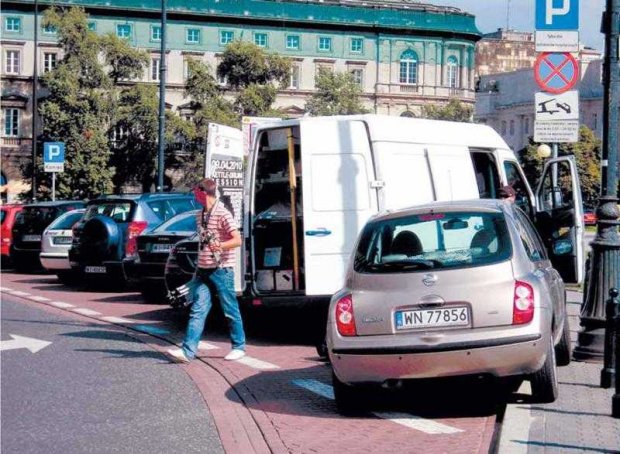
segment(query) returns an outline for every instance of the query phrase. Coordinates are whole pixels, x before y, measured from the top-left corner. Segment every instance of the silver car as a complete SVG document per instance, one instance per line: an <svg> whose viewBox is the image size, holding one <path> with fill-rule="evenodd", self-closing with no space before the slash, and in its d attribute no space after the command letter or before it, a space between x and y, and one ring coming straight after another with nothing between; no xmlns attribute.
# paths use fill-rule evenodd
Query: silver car
<svg viewBox="0 0 620 454"><path fill-rule="evenodd" d="M68 252L73 240L73 233L72 228L83 216L85 209L79 209L67 212L60 216L47 227L42 234L40 260L43 267L47 270L56 273L61 282L66 283L74 283L76 275L71 269L68 256Z"/></svg>
<svg viewBox="0 0 620 454"><path fill-rule="evenodd" d="M545 248L533 225L523 211L510 202L494 200L476 200L461 202L440 202L378 215L369 221L361 233L346 276L346 287L333 296L329 310L327 329L327 346L333 369L333 387L338 408L345 414L356 408L362 400L355 385L370 384L392 385L406 379L463 376L523 377L530 380L534 397L539 401L550 402L557 398L556 365L568 365L571 356L564 283L549 261Z"/></svg>

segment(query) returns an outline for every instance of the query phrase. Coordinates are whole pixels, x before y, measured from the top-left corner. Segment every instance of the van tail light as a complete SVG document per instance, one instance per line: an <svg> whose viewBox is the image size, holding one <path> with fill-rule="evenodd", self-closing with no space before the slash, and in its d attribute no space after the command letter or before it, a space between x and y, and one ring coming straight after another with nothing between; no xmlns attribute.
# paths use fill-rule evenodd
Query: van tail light
<svg viewBox="0 0 620 454"><path fill-rule="evenodd" d="M127 241L125 251L127 256L133 256L137 254L137 238L146 228L148 224L146 221L133 221L129 223L127 230Z"/></svg>
<svg viewBox="0 0 620 454"><path fill-rule="evenodd" d="M524 282L516 281L514 289L513 308L513 325L525 324L532 321L534 314L534 291L532 286Z"/></svg>
<svg viewBox="0 0 620 454"><path fill-rule="evenodd" d="M352 295L346 295L338 300L335 307L335 316L338 333L343 336L356 336L356 328L353 307Z"/></svg>

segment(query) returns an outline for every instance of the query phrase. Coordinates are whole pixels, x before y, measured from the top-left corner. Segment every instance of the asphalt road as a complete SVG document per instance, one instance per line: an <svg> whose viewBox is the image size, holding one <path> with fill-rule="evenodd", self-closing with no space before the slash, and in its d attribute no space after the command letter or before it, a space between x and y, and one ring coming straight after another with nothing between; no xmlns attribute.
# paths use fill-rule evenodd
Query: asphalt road
<svg viewBox="0 0 620 454"><path fill-rule="evenodd" d="M170 363L164 356L128 335L118 327L93 324L54 314L25 304L15 297L1 294L1 338L3 350L0 355L1 365L1 452L6 453L110 453L115 452L147 453L198 452L219 453L223 451L212 417L200 393L183 369ZM11 334L44 340L52 343L34 354L26 349L6 349Z"/></svg>

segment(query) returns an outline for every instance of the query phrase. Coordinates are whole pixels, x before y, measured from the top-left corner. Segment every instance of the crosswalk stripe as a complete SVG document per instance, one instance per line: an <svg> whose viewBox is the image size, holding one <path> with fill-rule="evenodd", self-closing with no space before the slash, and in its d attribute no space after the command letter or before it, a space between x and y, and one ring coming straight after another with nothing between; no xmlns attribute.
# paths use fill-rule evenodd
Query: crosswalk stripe
<svg viewBox="0 0 620 454"><path fill-rule="evenodd" d="M243 357L235 362L241 363L252 368L260 370L270 370L279 369L280 367L271 363L254 358L247 356Z"/></svg>
<svg viewBox="0 0 620 454"><path fill-rule="evenodd" d="M50 299L42 296L31 296L30 299L36 301L43 302L50 301Z"/></svg>
<svg viewBox="0 0 620 454"><path fill-rule="evenodd" d="M463 432L463 430L434 421L425 419L408 413L396 412L372 412L373 415L382 419L388 420L397 424L429 434L449 434ZM333 387L317 380L313 379L296 379L291 382L297 386L301 387L323 397L333 400L334 396Z"/></svg>
<svg viewBox="0 0 620 454"><path fill-rule="evenodd" d="M198 346L198 350L210 350L219 349L219 347L215 345L209 343L205 341L200 341Z"/></svg>
<svg viewBox="0 0 620 454"><path fill-rule="evenodd" d="M0 287L0 291L10 292L14 290L13 289L5 287Z"/></svg>
<svg viewBox="0 0 620 454"><path fill-rule="evenodd" d="M110 316L106 316L101 318L103 320L111 323L122 324L129 324L136 323L135 321L120 317Z"/></svg>
<svg viewBox="0 0 620 454"><path fill-rule="evenodd" d="M67 308L71 308L75 306L73 305L68 303L57 301L52 301L54 302L50 302L49 304L59 308L63 308L63 309Z"/></svg>
<svg viewBox="0 0 620 454"><path fill-rule="evenodd" d="M98 312L90 309L84 308L75 308L77 309L72 309L72 311L83 315L90 316L95 316L100 315L102 314Z"/></svg>
<svg viewBox="0 0 620 454"><path fill-rule="evenodd" d="M26 292L13 290L10 293L15 296L31 296L29 295L31 294Z"/></svg>

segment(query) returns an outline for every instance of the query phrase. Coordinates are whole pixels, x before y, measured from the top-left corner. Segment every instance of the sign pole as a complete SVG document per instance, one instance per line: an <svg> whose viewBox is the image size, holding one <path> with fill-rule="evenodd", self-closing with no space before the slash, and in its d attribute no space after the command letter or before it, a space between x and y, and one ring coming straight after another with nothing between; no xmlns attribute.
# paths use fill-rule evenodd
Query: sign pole
<svg viewBox="0 0 620 454"><path fill-rule="evenodd" d="M55 201L55 188L56 176L56 172L52 172L52 201Z"/></svg>

